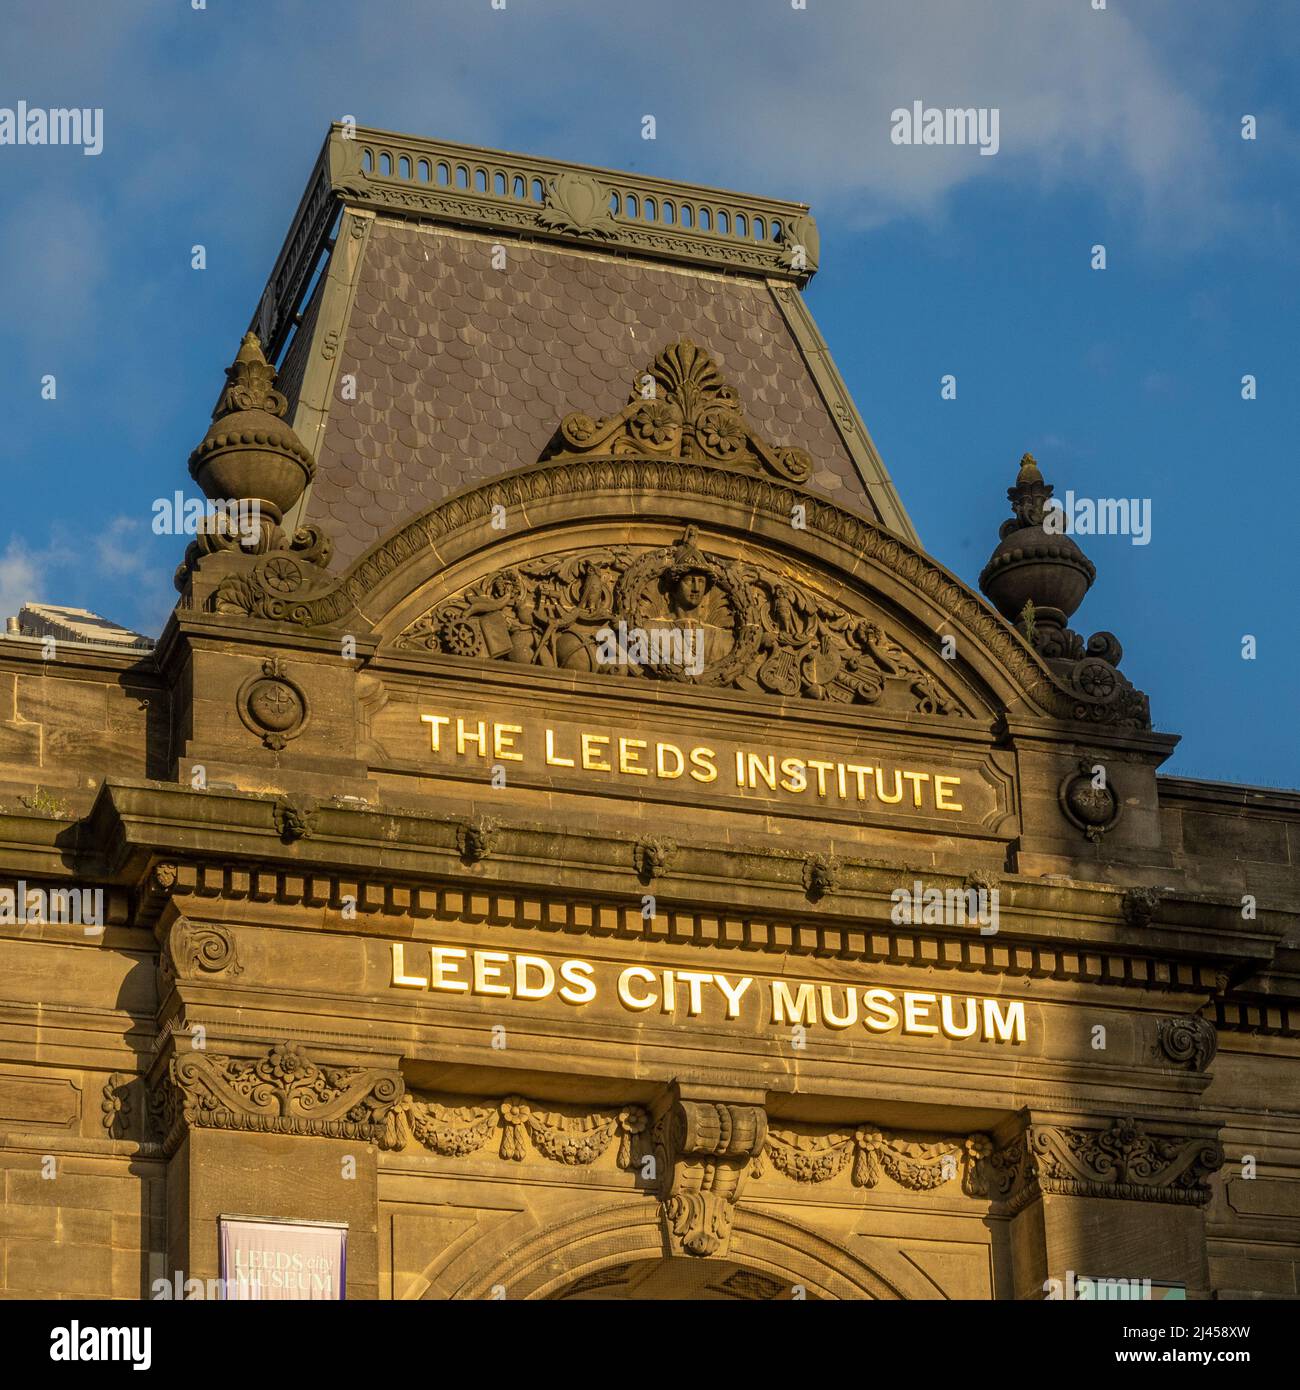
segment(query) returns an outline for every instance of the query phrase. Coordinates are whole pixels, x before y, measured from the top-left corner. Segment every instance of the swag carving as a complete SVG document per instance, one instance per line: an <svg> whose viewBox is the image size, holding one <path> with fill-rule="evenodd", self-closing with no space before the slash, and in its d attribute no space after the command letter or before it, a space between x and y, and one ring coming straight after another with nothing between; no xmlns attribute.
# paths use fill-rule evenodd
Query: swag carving
<svg viewBox="0 0 1300 1390"><path fill-rule="evenodd" d="M743 414L738 394L723 378L708 352L687 339L666 347L634 381L627 405L618 413L598 420L578 411L565 416L542 459L561 459L606 455L634 455L715 463L763 471L799 485L806 482L812 471L812 457L801 449L769 445L755 432Z"/></svg>
<svg viewBox="0 0 1300 1390"><path fill-rule="evenodd" d="M689 525L675 545L653 550L613 547L568 552L506 568L459 592L408 625L395 641L399 648L464 657L737 689L751 693L900 708L928 714L962 715L954 700L876 623L831 604L809 588L762 565L727 559L699 548L697 528Z"/></svg>
<svg viewBox="0 0 1300 1390"><path fill-rule="evenodd" d="M789 1180L804 1183L821 1183L833 1179L849 1166L852 1185L868 1189L875 1188L886 1173L894 1182L912 1191L931 1190L960 1177L962 1192L971 1197L988 1196L984 1164L993 1152L993 1142L984 1134L972 1134L963 1141L947 1139L931 1143L911 1141L866 1125L849 1132L837 1131L819 1135L802 1134L792 1131L770 1131L766 1153L754 1163L754 1177L761 1176L766 1162Z"/></svg>
<svg viewBox="0 0 1300 1390"><path fill-rule="evenodd" d="M1105 1131L1057 1126L1032 1126L1005 1148L994 1152L987 1161L988 1196L1016 1212L1042 1193L1203 1205L1210 1199L1209 1179L1224 1163L1223 1147L1215 1138L1151 1135L1136 1121L1117 1119Z"/></svg>
<svg viewBox="0 0 1300 1390"><path fill-rule="evenodd" d="M595 1110L575 1116L542 1109L520 1097L453 1107L407 1095L400 1108L400 1124L406 1136L433 1153L448 1157L462 1157L480 1150L499 1134L499 1157L521 1163L532 1150L548 1161L569 1165L589 1165L602 1156L617 1139L616 1163L621 1170L630 1170L636 1161L639 1138L648 1128L647 1112L635 1105Z"/></svg>

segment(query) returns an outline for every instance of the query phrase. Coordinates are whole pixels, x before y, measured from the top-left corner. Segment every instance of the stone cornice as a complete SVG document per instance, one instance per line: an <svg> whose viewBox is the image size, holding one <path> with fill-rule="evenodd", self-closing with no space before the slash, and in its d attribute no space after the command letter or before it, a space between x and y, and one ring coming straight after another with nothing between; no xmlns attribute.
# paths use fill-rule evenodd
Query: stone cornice
<svg viewBox="0 0 1300 1390"><path fill-rule="evenodd" d="M818 267L818 232L807 205L646 176L366 128L351 130L332 124L251 325L274 359L285 340L340 204L446 225L564 242L604 252L623 252L684 265L806 283Z"/></svg>

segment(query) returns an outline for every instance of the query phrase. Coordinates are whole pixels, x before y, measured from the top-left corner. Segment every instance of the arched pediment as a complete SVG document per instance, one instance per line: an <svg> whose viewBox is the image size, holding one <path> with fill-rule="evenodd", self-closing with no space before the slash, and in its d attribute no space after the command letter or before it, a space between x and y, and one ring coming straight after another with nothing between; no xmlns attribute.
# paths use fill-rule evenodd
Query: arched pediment
<svg viewBox="0 0 1300 1390"><path fill-rule="evenodd" d="M336 578L287 553L275 551L223 580L212 599L215 610L370 641L408 656L483 662L521 660L602 679L589 653L603 619L664 627L687 613L663 582L681 568L684 548L695 551L707 581L707 607L695 620L705 631L705 670L694 684L767 693L777 699L817 699L979 719L1014 710L1028 717L1088 718L1082 696L1066 690L1012 629L951 573L895 535L842 508L755 472L712 462L609 456L544 462L466 489L400 527ZM649 679L678 679L661 659L639 673Z"/></svg>

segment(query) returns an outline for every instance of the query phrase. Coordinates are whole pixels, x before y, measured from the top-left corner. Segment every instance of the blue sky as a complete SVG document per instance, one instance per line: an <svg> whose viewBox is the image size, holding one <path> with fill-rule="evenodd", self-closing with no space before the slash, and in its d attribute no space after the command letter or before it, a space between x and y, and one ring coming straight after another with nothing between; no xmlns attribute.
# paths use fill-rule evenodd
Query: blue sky
<svg viewBox="0 0 1300 1390"><path fill-rule="evenodd" d="M807 298L927 548L972 585L993 546L1019 455L1030 449L1060 493L1151 499L1152 543L1081 537L1100 574L1073 625L1115 631L1125 648L1124 671L1150 695L1156 727L1184 735L1166 770L1231 781L1300 786L1295 693L1300 687L1292 530L1300 508L1295 456L1300 285L1300 120L1295 109L1300 10L1257 2L1036 0L789 4L791 0L506 0L314 2L66 0L9 14L0 55L0 105L103 107L104 152L0 146L0 395L6 512L0 535L0 617L30 598L86 606L156 636L175 598L170 579L184 541L151 534L152 500L190 486L186 467L331 119L353 114L360 123L807 200L819 218L823 264ZM1000 151L891 145L889 112L913 103L999 108ZM940 399L940 377L957 376L957 400ZM1107 246L1107 270L1089 268L1094 243ZM1257 117L1258 139L1240 139L1242 115ZM1258 378L1258 400L1240 399L1246 373ZM207 269L189 268L193 244L206 246ZM656 140L642 140L642 115L656 115ZM1243 635L1257 637L1257 659L1241 659ZM56 376L57 399L40 399L44 375Z"/></svg>

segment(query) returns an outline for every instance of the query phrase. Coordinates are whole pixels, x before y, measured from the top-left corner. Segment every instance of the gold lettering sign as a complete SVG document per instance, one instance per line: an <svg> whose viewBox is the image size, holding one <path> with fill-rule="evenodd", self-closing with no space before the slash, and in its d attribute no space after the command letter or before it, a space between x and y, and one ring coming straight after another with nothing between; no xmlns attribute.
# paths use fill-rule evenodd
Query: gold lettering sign
<svg viewBox="0 0 1300 1390"><path fill-rule="evenodd" d="M690 1019L703 1017L739 1023L826 1028L835 1031L861 1028L871 1035L898 1034L1019 1044L1027 1039L1024 1001L920 991L780 979L641 965L598 964L578 958L555 960L539 955L428 944L391 942L392 986L401 989L530 1000L553 998L576 1008L610 996L627 1012Z"/></svg>
<svg viewBox="0 0 1300 1390"><path fill-rule="evenodd" d="M545 767L616 779L644 779L644 784L692 783L720 790L805 798L846 807L890 808L941 817L964 811L961 776L911 769L878 757L869 762L826 759L740 746L724 754L709 744L625 736L618 733L526 726L440 713L422 713L419 720L428 727L431 753L489 763L522 762L534 751Z"/></svg>

